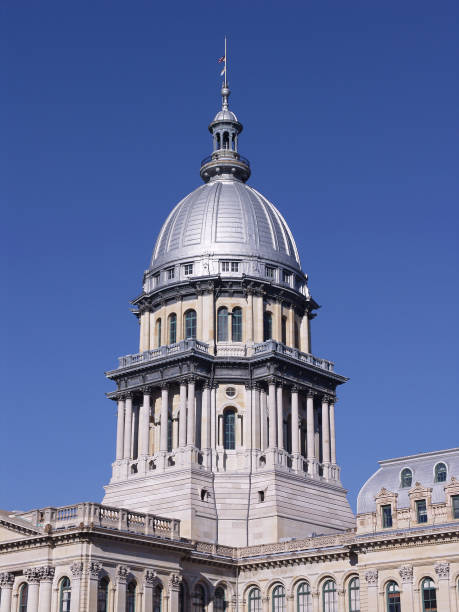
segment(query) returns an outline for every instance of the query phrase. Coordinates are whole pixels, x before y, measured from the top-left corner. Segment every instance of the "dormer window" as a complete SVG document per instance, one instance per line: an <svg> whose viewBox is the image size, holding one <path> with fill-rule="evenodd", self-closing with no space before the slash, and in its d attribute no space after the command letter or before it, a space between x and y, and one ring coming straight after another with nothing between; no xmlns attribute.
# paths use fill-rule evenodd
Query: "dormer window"
<svg viewBox="0 0 459 612"><path fill-rule="evenodd" d="M407 468L404 468L401 473L401 487L403 488L407 488L411 487L412 483L412 473L411 469Z"/></svg>
<svg viewBox="0 0 459 612"><path fill-rule="evenodd" d="M266 266L265 269L265 273L266 277L270 279L274 279L275 275L275 268L271 266Z"/></svg>
<svg viewBox="0 0 459 612"><path fill-rule="evenodd" d="M388 505L384 505L381 507L382 517L382 527L385 528L391 528L393 523L392 520L392 509L390 504Z"/></svg>
<svg viewBox="0 0 459 612"><path fill-rule="evenodd" d="M416 506L416 514L417 522L420 523L427 523L427 508L426 501L427 500L423 499L422 500L418 500L415 502Z"/></svg>
<svg viewBox="0 0 459 612"><path fill-rule="evenodd" d="M447 469L445 464L443 463L438 463L435 467L435 481L436 483L441 482L445 482L447 478Z"/></svg>
<svg viewBox="0 0 459 612"><path fill-rule="evenodd" d="M171 268L166 269L166 276L167 280L171 280L175 278L175 268L173 267L169 267Z"/></svg>
<svg viewBox="0 0 459 612"><path fill-rule="evenodd" d="M455 519L459 519L459 495L454 495L451 497L452 509L452 518Z"/></svg>
<svg viewBox="0 0 459 612"><path fill-rule="evenodd" d="M183 267L185 276L189 276L193 274L193 263L185 263Z"/></svg>

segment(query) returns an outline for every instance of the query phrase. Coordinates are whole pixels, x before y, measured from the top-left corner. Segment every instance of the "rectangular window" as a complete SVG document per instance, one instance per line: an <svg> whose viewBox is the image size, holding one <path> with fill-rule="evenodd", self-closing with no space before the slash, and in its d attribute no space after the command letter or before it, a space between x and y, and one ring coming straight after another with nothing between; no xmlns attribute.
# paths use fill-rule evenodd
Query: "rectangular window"
<svg viewBox="0 0 459 612"><path fill-rule="evenodd" d="M392 516L391 505L385 505L381 507L382 517L382 524L383 528L388 528L392 527Z"/></svg>
<svg viewBox="0 0 459 612"><path fill-rule="evenodd" d="M160 279L160 274L158 273L153 276L153 286L155 287L159 285Z"/></svg>
<svg viewBox="0 0 459 612"><path fill-rule="evenodd" d="M240 262L236 261L222 261L221 260L220 265L221 272L239 272L239 266Z"/></svg>
<svg viewBox="0 0 459 612"><path fill-rule="evenodd" d="M265 269L265 273L267 278L274 279L275 273L275 268L271 266L266 266Z"/></svg>
<svg viewBox="0 0 459 612"><path fill-rule="evenodd" d="M417 501L416 502L416 510L417 522L420 523L426 523L427 521L427 513L426 500L419 500Z"/></svg>
<svg viewBox="0 0 459 612"><path fill-rule="evenodd" d="M192 275L193 273L193 264L191 263L186 263L188 264L184 264L184 275L187 276Z"/></svg>
<svg viewBox="0 0 459 612"><path fill-rule="evenodd" d="M451 500L452 502L452 514L454 519L459 519L459 495L454 495L456 496L452 496Z"/></svg>
<svg viewBox="0 0 459 612"><path fill-rule="evenodd" d="M283 282L289 285L291 285L291 280L292 276L291 273L285 270L283 270Z"/></svg>
<svg viewBox="0 0 459 612"><path fill-rule="evenodd" d="M167 279L170 280L175 278L175 269L176 268L172 267L166 270Z"/></svg>

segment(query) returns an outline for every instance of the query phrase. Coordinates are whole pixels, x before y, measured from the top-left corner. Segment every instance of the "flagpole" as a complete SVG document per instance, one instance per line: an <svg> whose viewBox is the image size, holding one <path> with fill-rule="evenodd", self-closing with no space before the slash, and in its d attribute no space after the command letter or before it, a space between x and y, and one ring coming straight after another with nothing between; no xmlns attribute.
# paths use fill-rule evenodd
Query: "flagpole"
<svg viewBox="0 0 459 612"><path fill-rule="evenodd" d="M227 40L225 35L225 87L227 87Z"/></svg>

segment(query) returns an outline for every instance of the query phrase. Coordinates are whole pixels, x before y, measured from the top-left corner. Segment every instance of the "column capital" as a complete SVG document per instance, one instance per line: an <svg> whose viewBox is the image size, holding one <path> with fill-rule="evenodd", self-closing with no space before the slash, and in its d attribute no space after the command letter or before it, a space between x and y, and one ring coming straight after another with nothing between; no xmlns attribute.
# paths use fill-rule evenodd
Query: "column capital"
<svg viewBox="0 0 459 612"><path fill-rule="evenodd" d="M439 579L449 579L450 567L450 566L449 562L439 562L434 565L434 567L435 571Z"/></svg>
<svg viewBox="0 0 459 612"><path fill-rule="evenodd" d="M12 588L13 586L15 577L13 573L7 572L1 572L0 575L0 587L3 588Z"/></svg>
<svg viewBox="0 0 459 612"><path fill-rule="evenodd" d="M52 582L55 572L55 568L51 566L42 566L38 568L40 575L40 580L43 581L47 581Z"/></svg>
<svg viewBox="0 0 459 612"><path fill-rule="evenodd" d="M166 390L170 389L169 388L170 383L165 381L162 381L159 385L161 391Z"/></svg>
<svg viewBox="0 0 459 612"><path fill-rule="evenodd" d="M323 405L324 404L330 404L331 400L331 397L327 394L323 394L321 400Z"/></svg>
<svg viewBox="0 0 459 612"><path fill-rule="evenodd" d="M366 581L369 586L377 586L378 578L378 570L376 569L369 569L365 574L365 579Z"/></svg>
<svg viewBox="0 0 459 612"><path fill-rule="evenodd" d="M174 573L169 576L168 586L170 591L179 591L182 583L182 576L178 574Z"/></svg>
<svg viewBox="0 0 459 612"><path fill-rule="evenodd" d="M155 388L150 385L145 385L143 386L138 390L142 392L144 396L146 395L150 396Z"/></svg>
<svg viewBox="0 0 459 612"><path fill-rule="evenodd" d="M298 394L301 390L301 388L297 385L293 385L290 390L291 390L291 393L296 393Z"/></svg>
<svg viewBox="0 0 459 612"><path fill-rule="evenodd" d="M143 576L145 586L154 587L160 584L162 584L155 571L147 569L146 571L145 569Z"/></svg>
<svg viewBox="0 0 459 612"><path fill-rule="evenodd" d="M33 567L35 568L28 568L24 570L24 575L26 579L29 584L35 584L39 583L41 578L40 571L41 568L37 567Z"/></svg>
<svg viewBox="0 0 459 612"><path fill-rule="evenodd" d="M102 569L102 565L100 562L96 561L90 561L88 564L87 568L87 572L90 577L90 578L97 579Z"/></svg>
<svg viewBox="0 0 459 612"><path fill-rule="evenodd" d="M74 579L79 579L82 577L83 571L83 563L80 561L75 561L70 565L70 570Z"/></svg>
<svg viewBox="0 0 459 612"><path fill-rule="evenodd" d="M266 379L268 385L276 385L277 381L276 377L272 376L271 376Z"/></svg>
<svg viewBox="0 0 459 612"><path fill-rule="evenodd" d="M186 380L188 384L192 383L196 383L198 379L196 375L189 375Z"/></svg>
<svg viewBox="0 0 459 612"><path fill-rule="evenodd" d="M209 389L209 390L213 388L213 385L211 381L209 380L205 380L203 383L203 389Z"/></svg>
<svg viewBox="0 0 459 612"><path fill-rule="evenodd" d="M130 571L130 567L123 565L118 565L116 569L116 573L117 581L120 584L125 584L127 580L127 577Z"/></svg>
<svg viewBox="0 0 459 612"><path fill-rule="evenodd" d="M399 574L402 580L402 583L412 583L413 579L413 566L411 565L404 565L399 568Z"/></svg>
<svg viewBox="0 0 459 612"><path fill-rule="evenodd" d="M130 391L124 393L124 399L127 400L132 400L134 397L134 392Z"/></svg>
<svg viewBox="0 0 459 612"><path fill-rule="evenodd" d="M317 392L310 388L308 388L306 392L307 399L308 398L314 398L317 394Z"/></svg>

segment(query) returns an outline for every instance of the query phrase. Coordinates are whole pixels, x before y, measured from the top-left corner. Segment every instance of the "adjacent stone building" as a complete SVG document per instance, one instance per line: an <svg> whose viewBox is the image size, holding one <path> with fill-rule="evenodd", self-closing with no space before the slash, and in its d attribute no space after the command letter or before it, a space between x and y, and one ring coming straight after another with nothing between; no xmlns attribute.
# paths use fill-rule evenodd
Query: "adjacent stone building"
<svg viewBox="0 0 459 612"><path fill-rule="evenodd" d="M200 164L204 184L183 199L171 212L158 236L150 266L144 274L142 292L133 302L140 329L139 353L120 357L118 367L106 373L117 387L109 396L117 407L116 455L103 503L86 503L22 512L0 512L0 612L194 612L226 610L230 612L434 612L459 611L459 448L384 461L359 492L357 518L349 507L336 454L335 408L337 388L346 381L330 361L312 354L311 323L318 305L310 294L293 235L278 209L248 183L251 165L238 151L242 125L228 106L229 88L222 88L222 107L210 125L214 152Z"/></svg>

